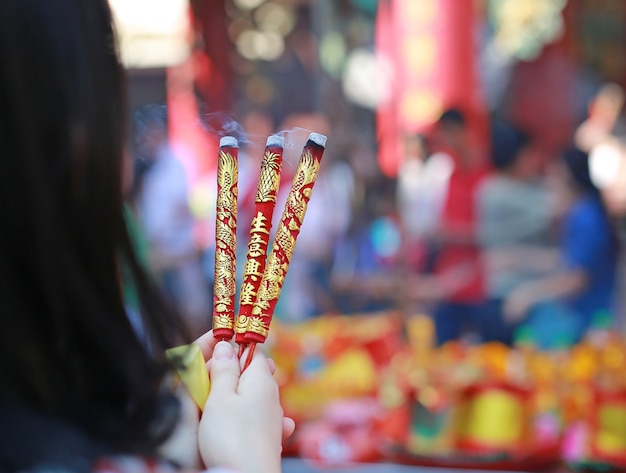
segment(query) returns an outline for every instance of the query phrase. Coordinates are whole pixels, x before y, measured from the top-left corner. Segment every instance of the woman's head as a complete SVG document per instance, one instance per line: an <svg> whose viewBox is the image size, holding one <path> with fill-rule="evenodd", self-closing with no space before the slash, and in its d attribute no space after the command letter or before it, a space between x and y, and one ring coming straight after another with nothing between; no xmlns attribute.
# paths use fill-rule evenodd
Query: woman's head
<svg viewBox="0 0 626 473"><path fill-rule="evenodd" d="M160 402L154 388L163 372L135 335L126 316L121 294L121 267L128 267L145 306L143 311L156 353L163 349L181 331L177 323L152 302L147 282L134 257L123 219L122 180L125 105L123 72L117 57L111 17L106 0L7 0L0 2L0 153L2 157L0 188L0 403L15 403L68 421L109 443L144 449L150 442L149 423L153 421Z"/></svg>
<svg viewBox="0 0 626 473"><path fill-rule="evenodd" d="M508 170L512 168L517 164L522 152L529 144L529 137L524 133L509 125L499 122L493 122L491 129L491 160L494 167L499 170Z"/></svg>

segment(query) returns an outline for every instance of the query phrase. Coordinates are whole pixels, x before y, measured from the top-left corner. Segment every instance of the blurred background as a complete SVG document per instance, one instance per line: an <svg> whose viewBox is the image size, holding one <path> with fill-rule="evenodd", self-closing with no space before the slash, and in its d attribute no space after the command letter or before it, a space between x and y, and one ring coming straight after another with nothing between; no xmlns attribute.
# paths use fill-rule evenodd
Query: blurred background
<svg viewBox="0 0 626 473"><path fill-rule="evenodd" d="M283 203L302 147L311 130L328 135L327 148L266 346L277 362L285 410L301 422L296 436L285 452L329 465L381 460L421 465L534 469L560 463L578 467L626 467L626 350L624 341L626 266L622 250L626 235L626 131L623 106L626 77L626 3L618 0L112 0L129 87L129 150L134 168L128 183L129 223L140 254L167 296L178 305L196 334L210 329L212 310L217 156L220 136L233 135L240 141L239 182L238 274L241 279L260 161L268 134L279 133L287 139L281 194Z"/></svg>

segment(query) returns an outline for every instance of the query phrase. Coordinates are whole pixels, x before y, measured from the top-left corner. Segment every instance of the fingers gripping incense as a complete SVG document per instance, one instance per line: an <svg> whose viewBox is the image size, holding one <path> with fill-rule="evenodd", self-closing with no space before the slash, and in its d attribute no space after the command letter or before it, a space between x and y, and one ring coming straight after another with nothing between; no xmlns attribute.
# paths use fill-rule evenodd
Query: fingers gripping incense
<svg viewBox="0 0 626 473"><path fill-rule="evenodd" d="M220 148L218 162L217 179L218 189L216 211L216 242L215 253L213 331L215 338L222 340L231 340L234 334L234 319L236 283L236 248L238 161L238 141L233 137L226 136L220 140Z"/></svg>
<svg viewBox="0 0 626 473"><path fill-rule="evenodd" d="M252 221L250 231L250 239L240 295L239 315L236 320L235 327L235 340L240 346L240 353L245 345L245 335L261 281L265 270L271 225L280 182L282 163L284 138L277 136L268 137L260 171L255 201L255 215Z"/></svg>

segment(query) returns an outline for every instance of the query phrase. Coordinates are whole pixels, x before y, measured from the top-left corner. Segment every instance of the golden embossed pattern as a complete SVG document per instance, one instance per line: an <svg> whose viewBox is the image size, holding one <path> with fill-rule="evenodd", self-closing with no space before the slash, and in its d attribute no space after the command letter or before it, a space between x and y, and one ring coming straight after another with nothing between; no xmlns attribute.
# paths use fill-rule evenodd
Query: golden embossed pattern
<svg viewBox="0 0 626 473"><path fill-rule="evenodd" d="M236 342L244 343L244 335L250 323L250 315L257 296L257 292L265 270L271 225L279 186L282 163L282 148L276 147L267 147L261 165L255 201L256 212L251 224L246 264L244 270L243 283L240 293L240 310L235 325L235 331L237 335ZM255 322L254 327L262 327Z"/></svg>
<svg viewBox="0 0 626 473"><path fill-rule="evenodd" d="M288 268L294 251L296 240L303 222L311 192L320 167L320 163L324 149L308 142L302 153L276 234L273 247L261 283L248 325L247 333L252 334L248 338L252 341L264 341L267 335L272 315L280 294ZM258 334L263 340L259 340L253 334Z"/></svg>
<svg viewBox="0 0 626 473"><path fill-rule="evenodd" d="M282 161L282 153L275 152L269 149L267 149L264 155L261 166L255 202L259 203L264 202L276 202L276 198L280 180Z"/></svg>
<svg viewBox="0 0 626 473"><path fill-rule="evenodd" d="M232 336L234 321L234 300L236 289L236 238L237 216L237 185L238 175L237 148L221 148L219 156L217 179L218 185L216 227L216 235L214 297L213 331L225 337Z"/></svg>

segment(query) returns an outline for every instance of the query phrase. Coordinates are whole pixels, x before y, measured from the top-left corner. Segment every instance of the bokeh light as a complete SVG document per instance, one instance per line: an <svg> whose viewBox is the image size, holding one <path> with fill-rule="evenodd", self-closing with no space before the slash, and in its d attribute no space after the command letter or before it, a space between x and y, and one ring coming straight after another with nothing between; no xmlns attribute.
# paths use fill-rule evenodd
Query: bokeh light
<svg viewBox="0 0 626 473"><path fill-rule="evenodd" d="M237 37L236 46L239 53L245 58L251 60L261 59L268 61L277 59L284 52L284 42L281 36L275 33L263 32L252 30L245 30Z"/></svg>
<svg viewBox="0 0 626 473"><path fill-rule="evenodd" d="M279 4L271 2L268 2L257 9L254 13L254 18L260 30L270 32L286 35L292 30L295 24L295 18L292 11Z"/></svg>
<svg viewBox="0 0 626 473"><path fill-rule="evenodd" d="M379 63L374 53L364 48L359 48L352 51L348 56L342 82L343 90L347 99L356 104L369 108L375 108L379 102L381 95L381 83L378 79L378 69Z"/></svg>
<svg viewBox="0 0 626 473"><path fill-rule="evenodd" d="M234 0L235 5L239 8L243 10L252 10L258 7L263 4L265 0Z"/></svg>
<svg viewBox="0 0 626 473"><path fill-rule="evenodd" d="M109 0L119 37L121 58L125 66L131 68L148 68L169 66L181 63L189 56L190 51L186 36L189 30L188 11L188 0Z"/></svg>
<svg viewBox="0 0 626 473"><path fill-rule="evenodd" d="M332 31L325 34L321 39L319 48L320 60L321 65L328 74L335 79L339 78L346 59L347 50L345 41L343 37L339 32Z"/></svg>

